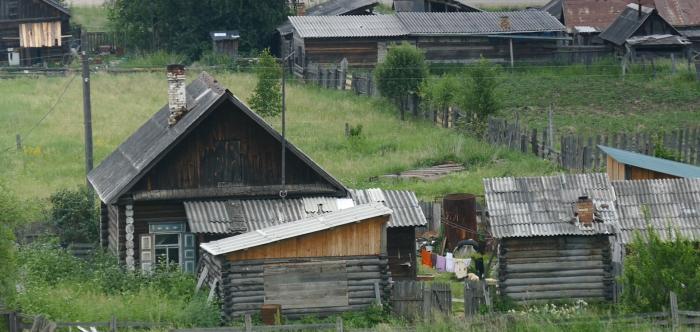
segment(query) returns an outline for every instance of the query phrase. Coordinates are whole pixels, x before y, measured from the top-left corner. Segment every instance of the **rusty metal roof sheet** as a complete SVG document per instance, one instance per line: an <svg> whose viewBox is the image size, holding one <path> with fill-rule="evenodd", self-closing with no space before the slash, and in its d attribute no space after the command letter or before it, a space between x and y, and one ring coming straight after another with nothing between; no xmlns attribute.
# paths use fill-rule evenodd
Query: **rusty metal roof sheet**
<svg viewBox="0 0 700 332"><path fill-rule="evenodd" d="M461 12L439 13L425 13L411 12L397 13L396 15L403 24L410 35L430 35L437 34L441 35L460 34L499 34L541 32L553 32L564 31L565 27L554 17L547 12L536 10L526 10L514 12ZM508 16L509 28L505 28L502 24L502 18Z"/></svg>
<svg viewBox="0 0 700 332"><path fill-rule="evenodd" d="M247 231L252 231L286 223L325 213L334 212L348 206L346 200L352 205L352 201L343 198L320 196L316 197L236 200L204 201L188 201L184 203L191 231L195 233L207 233L232 234Z"/></svg>
<svg viewBox="0 0 700 332"><path fill-rule="evenodd" d="M631 1L629 0L563 0L562 4L564 21L566 28L573 32L574 26L587 26L596 28L599 32L605 30L620 14ZM641 0L642 5L653 7L653 0Z"/></svg>
<svg viewBox="0 0 700 332"><path fill-rule="evenodd" d="M617 206L619 218L619 224L618 239L624 243L631 243L637 231L643 236L649 224L656 229L664 240L674 237L673 230L677 231L682 236L691 240L700 240L700 179L663 179L661 180L639 180L617 181L612 182L617 198Z"/></svg>
<svg viewBox="0 0 700 332"><path fill-rule="evenodd" d="M598 173L594 174L578 174L542 177L506 178L496 178L484 179L485 198L489 213L490 226L492 235L497 238L545 236L614 234L617 221L617 214L614 203L615 194L606 174ZM581 196L588 196L594 201L597 217L603 222L594 222L592 229L581 227L573 221L574 217L572 204Z"/></svg>
<svg viewBox="0 0 700 332"><path fill-rule="evenodd" d="M295 16L289 17L290 22L299 35L303 38L334 38L357 37L388 37L403 36L407 34L405 28L395 15L361 15L359 16Z"/></svg>
<svg viewBox="0 0 700 332"><path fill-rule="evenodd" d="M392 210L380 203L370 203L349 208L321 215L273 226L264 228L219 240L201 244L200 247L207 252L213 255L219 255L255 247L307 234L313 233L348 224L382 216L391 216Z"/></svg>
<svg viewBox="0 0 700 332"><path fill-rule="evenodd" d="M671 24L678 27L700 26L700 1L696 0L654 0L655 8L660 12L658 13Z"/></svg>
<svg viewBox="0 0 700 332"><path fill-rule="evenodd" d="M415 193L411 191L395 190L387 190L376 188L371 189L349 189L353 199L356 205L378 202L384 203L388 207L392 209L393 213L387 226L390 227L400 227L421 226L426 224L427 222Z"/></svg>
<svg viewBox="0 0 700 332"><path fill-rule="evenodd" d="M199 77L186 86L186 91L188 111L173 127L168 125L169 108L167 104L158 111L88 174L88 179L103 202L110 204L115 202L119 197L125 193L167 154L182 138L193 130L207 116L222 103L227 102L231 104L231 109L242 112L249 117L277 142L281 142L282 138L269 124L229 91L223 87L211 76L207 72L202 72ZM336 179L289 141L287 143L288 151L300 159L342 194L347 194L347 189Z"/></svg>

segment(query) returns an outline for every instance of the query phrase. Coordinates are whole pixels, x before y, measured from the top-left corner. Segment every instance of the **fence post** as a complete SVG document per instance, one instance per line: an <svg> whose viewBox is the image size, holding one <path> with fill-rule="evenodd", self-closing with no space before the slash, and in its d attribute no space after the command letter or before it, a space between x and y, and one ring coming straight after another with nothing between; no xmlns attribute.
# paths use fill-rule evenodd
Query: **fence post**
<svg viewBox="0 0 700 332"><path fill-rule="evenodd" d="M343 319L341 317L337 317L336 320L336 331L339 332L343 332L344 330Z"/></svg>
<svg viewBox="0 0 700 332"><path fill-rule="evenodd" d="M537 129L533 128L532 130L531 139L531 145L532 155L533 153L536 157L538 155L538 151L537 134Z"/></svg>
<svg viewBox="0 0 700 332"><path fill-rule="evenodd" d="M19 332L17 321L17 313L13 311L8 314L8 318L9 332Z"/></svg>
<svg viewBox="0 0 700 332"><path fill-rule="evenodd" d="M245 330L247 332L252 332L252 320L250 314L245 314L244 318Z"/></svg>
<svg viewBox="0 0 700 332"><path fill-rule="evenodd" d="M431 319L432 303L431 304L432 297L431 290L430 286L428 286L424 284L422 284L423 288L422 292L423 296L423 301L422 305L423 313L423 318L427 320Z"/></svg>
<svg viewBox="0 0 700 332"><path fill-rule="evenodd" d="M669 295L670 299L671 318L672 324L672 328L675 332L679 326L679 315L678 310L677 297L675 292L671 291Z"/></svg>
<svg viewBox="0 0 700 332"><path fill-rule="evenodd" d="M117 332L117 320L115 315L112 315L110 324L110 328L111 332Z"/></svg>
<svg viewBox="0 0 700 332"><path fill-rule="evenodd" d="M22 141L21 136L20 134L16 134L16 147L17 151L21 151L23 150L22 145Z"/></svg>

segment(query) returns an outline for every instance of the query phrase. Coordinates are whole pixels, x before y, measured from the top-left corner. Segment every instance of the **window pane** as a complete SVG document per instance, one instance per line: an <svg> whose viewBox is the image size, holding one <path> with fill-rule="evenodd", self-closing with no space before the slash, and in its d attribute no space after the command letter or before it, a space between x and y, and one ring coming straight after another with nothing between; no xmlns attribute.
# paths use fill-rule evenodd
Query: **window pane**
<svg viewBox="0 0 700 332"><path fill-rule="evenodd" d="M179 244L179 234L156 234L156 245L175 245Z"/></svg>
<svg viewBox="0 0 700 332"><path fill-rule="evenodd" d="M168 257L169 263L172 263L179 264L179 249L177 248L168 248Z"/></svg>
<svg viewBox="0 0 700 332"><path fill-rule="evenodd" d="M167 249L163 248L156 248L155 251L156 257L156 261L158 265L162 264L167 262Z"/></svg>

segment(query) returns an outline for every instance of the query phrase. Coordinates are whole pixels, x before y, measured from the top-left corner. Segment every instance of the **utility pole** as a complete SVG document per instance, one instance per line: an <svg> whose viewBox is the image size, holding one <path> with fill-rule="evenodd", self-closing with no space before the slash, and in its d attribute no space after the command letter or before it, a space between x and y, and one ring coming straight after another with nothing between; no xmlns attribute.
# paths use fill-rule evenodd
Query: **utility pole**
<svg viewBox="0 0 700 332"><path fill-rule="evenodd" d="M94 205L94 198L92 186L87 179L87 175L93 168L93 152L92 131L91 108L90 78L89 65L89 60L85 51L82 51L81 55L82 59L82 70L83 92L83 103L84 123L85 145L85 161L86 183L91 206Z"/></svg>

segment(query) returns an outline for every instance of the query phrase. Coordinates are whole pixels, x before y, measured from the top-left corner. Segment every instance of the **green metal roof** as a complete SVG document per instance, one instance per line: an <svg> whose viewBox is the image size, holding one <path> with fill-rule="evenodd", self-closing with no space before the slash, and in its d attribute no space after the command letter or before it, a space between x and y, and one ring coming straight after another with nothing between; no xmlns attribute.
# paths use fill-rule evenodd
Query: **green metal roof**
<svg viewBox="0 0 700 332"><path fill-rule="evenodd" d="M598 145L601 150L609 156L621 163L657 172L685 178L700 178L700 167L692 165L646 155L634 152Z"/></svg>

